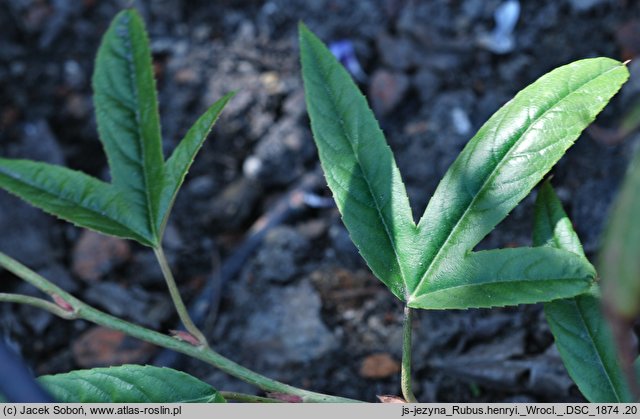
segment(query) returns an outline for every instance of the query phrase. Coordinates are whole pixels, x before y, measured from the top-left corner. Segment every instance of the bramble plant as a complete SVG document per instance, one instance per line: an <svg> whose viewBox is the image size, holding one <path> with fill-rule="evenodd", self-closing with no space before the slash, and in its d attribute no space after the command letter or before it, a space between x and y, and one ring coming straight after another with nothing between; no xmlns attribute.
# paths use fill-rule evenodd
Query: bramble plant
<svg viewBox="0 0 640 419"><path fill-rule="evenodd" d="M205 337L191 319L179 293L161 244L164 231L174 200L192 162L222 110L233 94L228 94L215 103L198 119L166 161L163 156L155 84L148 40L142 20L135 10L125 10L117 15L104 36L98 52L92 81L98 131L107 156L111 174L111 182L107 183L77 171L41 162L0 158L0 186L44 211L80 226L111 235L134 240L153 249L167 283L173 303L186 330L170 336L126 322L91 307L6 255L0 253L0 265L44 292L52 301L19 294L0 293L0 301L28 304L47 310L65 319L84 319L125 333L145 341L197 358L271 393L290 395L302 401L320 402L324 401L341 402L354 400L320 394L289 386L267 378L236 364L209 348ZM221 396L207 385L185 374L167 368L124 366L106 370L85 370L43 378L42 383L62 400L91 402L122 401L222 401ZM185 391L176 391L169 397L167 382L183 383ZM258 401L269 400L258 397L226 393L227 398Z"/></svg>
<svg viewBox="0 0 640 419"><path fill-rule="evenodd" d="M568 371L590 401L629 401L629 395L606 324L599 310L599 294L595 270L583 254L580 242L550 185L545 183L537 197L533 247L473 252L473 248L517 205L554 165L628 78L626 66L614 60L601 58L578 61L550 72L518 94L489 120L464 149L443 178L419 223L415 223L395 159L364 97L350 77L317 37L300 25L300 47L307 106L322 166L350 236L374 274L405 304L401 385L406 401L416 402L410 385L412 309L461 309L545 302L545 311ZM48 295L50 299L0 292L0 301L33 305L65 319L84 319L206 362L269 393L269 398L220 392L193 377L172 369L133 365L77 371L39 378L57 400L67 402L222 402L227 400L254 401L355 402L349 399L317 393L277 382L239 365L215 352L190 318L162 249L162 238L173 202L194 158L232 94L228 94L212 105L196 122L168 159L164 160L149 44L142 20L134 10L126 10L116 15L99 48L93 80L94 98L99 134L109 161L111 183L63 167L32 161L0 158L0 186L45 211L82 227L139 242L154 250L169 289L170 295L186 331L171 336L127 322L91 307L1 252L0 265Z"/></svg>

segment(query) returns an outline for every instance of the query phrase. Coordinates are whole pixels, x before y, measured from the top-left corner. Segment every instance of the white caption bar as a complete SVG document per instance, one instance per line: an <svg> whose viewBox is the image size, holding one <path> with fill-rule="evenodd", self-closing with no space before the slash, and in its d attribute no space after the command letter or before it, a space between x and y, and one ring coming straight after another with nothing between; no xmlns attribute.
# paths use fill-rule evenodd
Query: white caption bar
<svg viewBox="0 0 640 419"><path fill-rule="evenodd" d="M494 418L498 419L511 418L626 418L637 417L640 409L640 404L488 404L484 403L472 404L285 404L115 404L0 404L0 415L4 417L27 418L78 418L82 417L95 418L211 418L219 419L258 418L287 418L324 419L328 417L377 419L388 418Z"/></svg>

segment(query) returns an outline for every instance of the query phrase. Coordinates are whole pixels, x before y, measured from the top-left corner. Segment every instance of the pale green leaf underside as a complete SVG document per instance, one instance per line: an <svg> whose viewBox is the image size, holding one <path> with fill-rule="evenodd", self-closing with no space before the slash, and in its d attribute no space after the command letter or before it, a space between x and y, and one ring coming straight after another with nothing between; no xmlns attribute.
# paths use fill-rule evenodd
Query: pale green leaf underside
<svg viewBox="0 0 640 419"><path fill-rule="evenodd" d="M431 287L432 278L439 277L438 271L444 269L455 260L461 260L517 205L554 165L628 78L628 70L620 62L606 58L594 58L575 62L556 69L542 77L519 93L488 120L470 141L444 176L418 225L419 234L416 243L424 246L420 268L408 285L411 292L410 300L418 298Z"/></svg>
<svg viewBox="0 0 640 419"><path fill-rule="evenodd" d="M162 153L160 126L149 44L142 20L134 10L126 10L119 13L113 20L101 43L96 60L96 65L92 81L98 130L108 158L113 185L129 193L129 199L135 200L138 207L145 210L137 216L149 224L149 229L153 232L155 239L159 241L155 221L158 217L160 199L163 183L164 159Z"/></svg>
<svg viewBox="0 0 640 419"><path fill-rule="evenodd" d="M196 121L176 148L165 164L164 180L162 192L160 199L159 215L156 221L156 225L157 231L162 232L173 203L179 189L182 184L195 157L203 144L224 107L234 95L234 93L229 93L210 106L208 110Z"/></svg>
<svg viewBox="0 0 640 419"><path fill-rule="evenodd" d="M431 279L420 295L408 302L408 307L428 309L460 309L514 305L550 301L558 298L569 297L588 290L592 279L595 275L594 269L581 258L570 252L548 248L530 248L522 247L473 252L460 261L453 261L440 269Z"/></svg>
<svg viewBox="0 0 640 419"><path fill-rule="evenodd" d="M0 187L49 213L80 226L120 237L133 239L145 244L151 245L153 238L146 223L134 215L140 211L135 200L126 199L125 195L111 185L83 173L62 167L41 162L0 158Z"/></svg>
<svg viewBox="0 0 640 419"><path fill-rule="evenodd" d="M612 335L601 311L600 293L595 283L590 291L572 298L553 301L544 305L545 314L564 364L568 372L584 396L591 402L604 403L631 402L630 394L622 371L617 361L617 354ZM580 241L549 182L545 182L538 193L535 210L535 218L533 239L534 245L562 249L573 252L586 260Z"/></svg>
<svg viewBox="0 0 640 419"><path fill-rule="evenodd" d="M598 271L602 279L608 306L618 314L631 319L636 317L640 311L640 200L640 153L636 152L614 203L609 214L601 251L598 260Z"/></svg>
<svg viewBox="0 0 640 419"><path fill-rule="evenodd" d="M576 295L588 289L595 274L590 264L568 252L549 252L550 263L542 263L541 255L546 251L527 249L472 253L472 249L518 204L552 167L628 78L626 67L619 62L605 58L582 60L555 70L525 89L496 113L468 144L442 180L418 225L414 223L403 183L392 154L365 99L347 73L317 37L300 24L300 48L307 105L315 141L326 178L351 237L375 275L385 283L396 296L412 307L429 308L458 308L498 306L550 300Z"/></svg>
<svg viewBox="0 0 640 419"><path fill-rule="evenodd" d="M365 99L349 75L317 37L301 24L300 29L300 49L307 107L322 166L340 212L353 241L376 276L385 283L398 298L403 300L407 297L403 271L410 263L408 256L415 227L407 195L392 153L376 120Z"/></svg>
<svg viewBox="0 0 640 419"><path fill-rule="evenodd" d="M53 396L59 403L225 403L224 399L214 388L190 375L176 370L151 366L129 365L124 366L73 371L68 373L43 376L38 379L41 383Z"/></svg>

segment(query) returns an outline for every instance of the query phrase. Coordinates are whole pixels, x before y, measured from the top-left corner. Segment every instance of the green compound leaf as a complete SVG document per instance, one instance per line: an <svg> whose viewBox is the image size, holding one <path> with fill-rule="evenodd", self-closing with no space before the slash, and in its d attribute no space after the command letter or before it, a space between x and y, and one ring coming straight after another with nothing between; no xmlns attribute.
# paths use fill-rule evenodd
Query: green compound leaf
<svg viewBox="0 0 640 419"><path fill-rule="evenodd" d="M18 196L33 205L47 212L79 226L103 232L112 235L136 240L144 244L151 245L153 238L146 222L135 216L141 211L133 200L127 200L123 194L112 186L88 175L59 166L33 161L0 158L0 187Z"/></svg>
<svg viewBox="0 0 640 419"><path fill-rule="evenodd" d="M628 71L622 63L605 57L578 61L553 70L523 90L493 115L470 141L444 176L418 225L418 236L416 243L424 246L422 262L414 282L409 284L411 292L409 306L420 307L418 300L433 287L433 281L451 269L451 265L469 257L469 252L517 205L554 165L628 78ZM593 268L586 267L576 271L576 281L574 295L584 291L586 285L593 280ZM487 295L486 302L479 295L478 306L510 304L514 302ZM528 290L523 290L520 297L525 301L530 301L536 294L527 295ZM567 297L566 287L562 286L555 298ZM554 294L550 291L542 301L549 301ZM461 278L460 286L464 285L465 279Z"/></svg>
<svg viewBox="0 0 640 419"><path fill-rule="evenodd" d="M235 93L229 93L215 103L196 121L176 148L171 156L167 161L165 165L165 172L164 183L160 203L160 208L156 225L157 231L162 233L175 198L194 159L221 113L223 109Z"/></svg>
<svg viewBox="0 0 640 419"><path fill-rule="evenodd" d="M373 272L401 301L406 298L406 274L404 270L412 263L409 258L411 242L415 228L407 195L392 153L376 120L365 99L349 75L317 37L310 32L304 25L300 24L300 43L302 68L308 112L321 163L329 186L353 241Z"/></svg>
<svg viewBox="0 0 640 419"><path fill-rule="evenodd" d="M525 89L496 113L468 144L442 180L418 225L414 223L403 183L392 154L365 99L347 73L317 37L300 24L300 50L308 111L315 140L324 172L351 238L375 275L387 285L396 296L413 308L455 308L486 307L545 301L574 296L588 290L595 276L594 268L583 259L565 250L509 249L473 253L472 249L517 205L554 165L628 78L628 71L621 62L605 58L582 60L554 70Z"/></svg>
<svg viewBox="0 0 640 419"><path fill-rule="evenodd" d="M106 183L85 174L49 164L22 160L0 159L0 186L37 207L77 225L111 235L135 240L150 247L158 247L174 200L193 160L225 105L233 95L227 95L212 105L196 122L165 164L162 153L159 117L149 44L142 20L135 10L126 10L116 15L104 37L97 55L95 71L93 77L94 98L99 135L108 158L112 182Z"/></svg>
<svg viewBox="0 0 640 419"><path fill-rule="evenodd" d="M638 224L640 209L640 152L636 154L630 165L620 190L608 217L608 224L605 230L602 247L598 262L598 271L602 279L604 293L608 308L618 315L626 319L634 319L640 312L640 231Z"/></svg>
<svg viewBox="0 0 640 419"><path fill-rule="evenodd" d="M631 396L622 371L617 361L617 354L612 334L602 313L598 286L594 284L588 292L572 298L553 301L544 305L544 312L555 339L556 345L569 374L585 397L591 402L602 403L631 402ZM568 250L586 260L580 241L549 182L545 182L539 191L536 203L533 240L535 245Z"/></svg>
<svg viewBox="0 0 640 419"><path fill-rule="evenodd" d="M43 386L49 391L58 402L65 403L225 403L224 398L213 388L207 384L187 374L176 370L151 366L129 365L124 366L73 371L68 373L43 376L38 379Z"/></svg>
<svg viewBox="0 0 640 419"><path fill-rule="evenodd" d="M104 37L98 51L93 79L94 100L99 134L108 158L113 185L129 193L129 199L133 199L144 212L138 215L147 221L157 243L159 241L155 221L159 215L160 195L162 191L164 161L162 153L160 126L149 44L142 20L134 10L126 10L119 13L114 19Z"/></svg>

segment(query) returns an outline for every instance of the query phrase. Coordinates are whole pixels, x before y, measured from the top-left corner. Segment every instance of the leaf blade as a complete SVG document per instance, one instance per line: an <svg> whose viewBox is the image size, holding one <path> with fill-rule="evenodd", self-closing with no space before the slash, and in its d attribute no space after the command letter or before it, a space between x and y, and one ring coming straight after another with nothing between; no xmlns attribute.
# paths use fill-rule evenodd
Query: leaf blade
<svg viewBox="0 0 640 419"><path fill-rule="evenodd" d="M598 258L598 270L602 278L604 293L608 308L617 315L627 319L634 319L640 312L640 263L638 263L638 254L640 254L640 230L637 226L637 219L640 209L640 153L636 152L630 164L620 189L610 211L603 238L602 248Z"/></svg>
<svg viewBox="0 0 640 419"><path fill-rule="evenodd" d="M554 301L544 304L544 313L555 339L556 345L569 374L585 397L591 402L608 403L631 402L631 396L622 371L617 361L617 354L612 335L601 309L599 288L595 284L589 292L572 298ZM542 185L536 201L533 242L535 246L546 246L568 250L586 259L579 239L559 200L548 181Z"/></svg>
<svg viewBox="0 0 640 419"><path fill-rule="evenodd" d="M550 72L519 93L488 120L464 149L452 165L439 185L418 225L418 241L427 243L424 253L422 269L413 278L411 298L416 298L428 287L429 277L436 274L442 260L461 259L513 209L552 167L628 78L628 71L622 63L606 58L597 58L574 62Z"/></svg>
<svg viewBox="0 0 640 419"><path fill-rule="evenodd" d="M197 120L177 146L170 157L165 164L164 181L156 224L157 231L162 232L166 223L174 201L179 189L183 182L194 159L210 132L225 106L236 93L233 92L226 95L211 105L205 113Z"/></svg>
<svg viewBox="0 0 640 419"><path fill-rule="evenodd" d="M406 299L406 275L404 271L409 264L408 256L412 251L410 244L415 228L406 191L392 153L376 120L365 99L349 75L319 39L300 23L299 37L306 102L314 137L325 176L352 240L375 275L401 300Z"/></svg>
<svg viewBox="0 0 640 419"><path fill-rule="evenodd" d="M65 403L225 403L224 399L217 391L207 384L185 373L168 368L134 365L124 365L119 367L101 368L74 371L64 374L50 375L39 377L40 382L54 397L58 402Z"/></svg>
<svg viewBox="0 0 640 419"><path fill-rule="evenodd" d="M64 167L36 161L0 158L0 187L48 213L85 228L120 237L132 239L151 246L153 238L145 223L140 221L135 215L140 211L135 206L135 202L126 199L122 193L110 185L81 172L71 170Z"/></svg>
<svg viewBox="0 0 640 419"><path fill-rule="evenodd" d="M162 153L161 135L155 84L153 76L149 42L142 20L135 10L129 9L121 12L114 18L99 47L92 82L94 93L94 100L98 130L108 159L113 185L128 192L130 199L135 199L139 207L146 211L139 216L145 217L157 243L157 233L155 225L159 208L163 177L164 159Z"/></svg>
<svg viewBox="0 0 640 419"><path fill-rule="evenodd" d="M428 309L456 309L481 308L533 303L573 296L588 290L595 275L593 268L573 253L557 249L522 247L473 252L461 261L453 261L432 278L429 284L418 297L409 301L409 307Z"/></svg>

